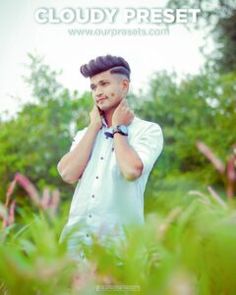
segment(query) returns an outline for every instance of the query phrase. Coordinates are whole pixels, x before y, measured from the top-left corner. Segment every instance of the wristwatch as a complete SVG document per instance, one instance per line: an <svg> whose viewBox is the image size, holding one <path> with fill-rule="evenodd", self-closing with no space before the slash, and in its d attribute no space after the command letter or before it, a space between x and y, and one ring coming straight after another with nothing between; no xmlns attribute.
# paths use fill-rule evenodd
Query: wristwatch
<svg viewBox="0 0 236 295"><path fill-rule="evenodd" d="M113 137L115 133L118 133L125 136L128 136L128 129L126 125L117 125L117 126L113 128Z"/></svg>

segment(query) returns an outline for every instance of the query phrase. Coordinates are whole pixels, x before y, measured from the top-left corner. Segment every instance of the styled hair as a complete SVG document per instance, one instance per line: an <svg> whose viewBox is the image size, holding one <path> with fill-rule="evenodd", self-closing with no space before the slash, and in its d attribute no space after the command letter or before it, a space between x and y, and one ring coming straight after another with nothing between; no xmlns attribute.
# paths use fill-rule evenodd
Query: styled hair
<svg viewBox="0 0 236 295"><path fill-rule="evenodd" d="M88 77L92 78L91 77L102 72L106 71L110 69L110 73L115 74L121 74L125 75L130 81L130 71L131 73L130 67L128 63L124 58L110 55L105 55L107 56L100 56L95 59L90 60L88 64L85 64L80 67L80 71L83 76L87 78Z"/></svg>

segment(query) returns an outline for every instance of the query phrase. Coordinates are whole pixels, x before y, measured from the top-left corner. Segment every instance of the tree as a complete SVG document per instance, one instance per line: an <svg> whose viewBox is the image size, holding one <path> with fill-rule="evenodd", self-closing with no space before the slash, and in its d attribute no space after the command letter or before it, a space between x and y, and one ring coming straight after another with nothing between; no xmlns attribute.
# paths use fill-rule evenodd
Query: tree
<svg viewBox="0 0 236 295"><path fill-rule="evenodd" d="M27 176L38 186L41 191L46 184L54 187L59 186L66 191L72 191L72 187L63 185L56 167L59 160L68 150L76 131L86 125L88 118L87 114L92 102L88 93L85 93L81 96L78 95L77 91L71 92L60 84L57 80L59 73L50 69L48 65L44 64L42 59L36 56L29 54L29 66L30 74L25 80L32 89L32 94L34 98L35 102L23 105L16 118L5 122L1 122L0 139L0 184L1 190L0 194L4 199L4 193L8 184L13 178L15 173L19 172Z"/></svg>
<svg viewBox="0 0 236 295"><path fill-rule="evenodd" d="M212 37L215 43L215 48L212 53L206 52L204 46L202 49L202 51L205 55L207 59L207 63L215 68L215 70L220 72L225 73L236 70L236 2L232 0L218 0L210 2L206 0L179 0L181 1L173 0L169 0L167 4L168 7L177 8L181 7L188 8L196 8L201 10L198 21L194 27L197 29L202 28L205 32L206 45L209 37ZM188 29L192 29L191 22L187 24Z"/></svg>
<svg viewBox="0 0 236 295"><path fill-rule="evenodd" d="M201 140L205 142L210 146L214 148L214 150L222 159L226 159L231 147L235 142L236 127L235 120L235 86L236 72L225 75L220 75L205 69L200 74L193 76L189 75L178 84L176 73L169 74L165 72L155 74L150 85L150 90L146 95L150 100L143 102L142 106L137 109L139 116L151 121L158 122L163 129L165 144L163 154L158 164L158 170L161 176L165 177L174 172L181 173L198 173L206 182L214 180L215 176L210 165L199 152L196 147L196 141Z"/></svg>

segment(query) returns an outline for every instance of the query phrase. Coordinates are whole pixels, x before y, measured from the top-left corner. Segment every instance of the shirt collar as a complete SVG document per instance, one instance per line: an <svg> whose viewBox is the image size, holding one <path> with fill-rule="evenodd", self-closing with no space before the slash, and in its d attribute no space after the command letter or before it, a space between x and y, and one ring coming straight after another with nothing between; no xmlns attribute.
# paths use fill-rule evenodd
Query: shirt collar
<svg viewBox="0 0 236 295"><path fill-rule="evenodd" d="M104 117L102 115L102 126L108 128L108 126L106 122Z"/></svg>
<svg viewBox="0 0 236 295"><path fill-rule="evenodd" d="M102 127L108 128L108 126L106 122L104 117L102 116L101 115L102 121ZM132 123L131 121L131 126L133 122L136 121L137 117L135 116L134 117ZM110 128L111 128L111 127L110 126Z"/></svg>
<svg viewBox="0 0 236 295"><path fill-rule="evenodd" d="M102 115L102 127L108 128L107 129L104 133L105 136L108 137L113 138L113 129L112 127L108 127L107 123L106 122L104 117ZM134 118L131 124L136 120L136 116L134 116Z"/></svg>
<svg viewBox="0 0 236 295"><path fill-rule="evenodd" d="M104 131L104 135L107 137L113 138L113 129L112 127L108 127L107 123L106 122L104 117L102 115L102 127L105 127L106 129L106 131Z"/></svg>

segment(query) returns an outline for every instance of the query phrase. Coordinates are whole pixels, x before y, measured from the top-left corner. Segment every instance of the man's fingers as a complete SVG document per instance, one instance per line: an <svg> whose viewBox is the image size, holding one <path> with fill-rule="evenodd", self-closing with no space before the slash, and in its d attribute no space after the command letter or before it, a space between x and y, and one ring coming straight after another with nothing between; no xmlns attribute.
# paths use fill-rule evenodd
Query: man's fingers
<svg viewBox="0 0 236 295"><path fill-rule="evenodd" d="M127 107L128 105L127 101L128 100L124 99L123 98L122 105Z"/></svg>
<svg viewBox="0 0 236 295"><path fill-rule="evenodd" d="M122 106L127 105L127 102L125 98L123 98L120 102L120 104L118 105Z"/></svg>

